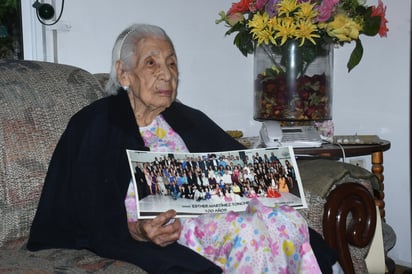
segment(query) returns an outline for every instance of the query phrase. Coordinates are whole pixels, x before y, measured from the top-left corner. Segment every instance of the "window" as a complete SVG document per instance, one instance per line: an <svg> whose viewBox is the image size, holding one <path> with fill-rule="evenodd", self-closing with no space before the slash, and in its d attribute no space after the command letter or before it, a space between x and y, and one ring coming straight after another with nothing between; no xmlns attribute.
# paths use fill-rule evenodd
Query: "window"
<svg viewBox="0 0 412 274"><path fill-rule="evenodd" d="M20 0L1 0L0 3L0 58L4 58L23 59L23 47L22 30L21 11Z"/></svg>

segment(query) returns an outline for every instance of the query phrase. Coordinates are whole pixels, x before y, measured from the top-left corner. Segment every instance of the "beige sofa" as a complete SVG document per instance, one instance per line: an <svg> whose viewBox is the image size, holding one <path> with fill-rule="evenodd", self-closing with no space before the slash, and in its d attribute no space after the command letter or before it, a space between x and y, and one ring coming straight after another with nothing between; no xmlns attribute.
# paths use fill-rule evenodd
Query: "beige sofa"
<svg viewBox="0 0 412 274"><path fill-rule="evenodd" d="M0 63L0 212L1 219L0 234L0 273L146 273L139 268L127 263L100 257L86 250L68 250L56 249L30 252L25 247L31 223L36 209L43 182L50 158L55 146L69 119L79 109L93 101L104 96L101 85L107 74L93 75L82 69L66 65L34 61L19 61L2 59ZM356 221L362 223L362 241L353 242L366 248L350 249L356 273L366 273L364 259L371 235L374 230L374 215L369 211L374 209L374 203L370 191L375 179L371 173L331 161L318 160L298 163L310 208L302 211L311 226L319 232L328 236L327 240L342 251L347 247L347 243L338 241L349 237L337 237L343 234L351 235L344 231L355 227L335 223L339 209L346 200L357 204L346 213L350 215L361 213ZM352 261L348 253L341 252L340 261L346 273L351 273ZM357 187L347 187L343 191L335 186L341 183L354 180L358 181ZM323 209L331 191L337 192L329 208ZM330 175L324 170L334 170ZM325 165L333 166L325 169Z"/></svg>

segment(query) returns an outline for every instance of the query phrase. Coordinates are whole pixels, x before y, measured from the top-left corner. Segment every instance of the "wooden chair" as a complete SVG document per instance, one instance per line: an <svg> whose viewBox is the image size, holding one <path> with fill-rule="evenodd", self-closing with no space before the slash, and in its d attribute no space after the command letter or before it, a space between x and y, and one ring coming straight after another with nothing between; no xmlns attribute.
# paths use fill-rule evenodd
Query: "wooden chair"
<svg viewBox="0 0 412 274"><path fill-rule="evenodd" d="M377 219L376 208L373 196L364 186L358 183L345 183L337 186L330 194L324 206L323 227L323 231L325 239L328 244L339 252L339 262L345 274L354 274L355 272L350 252L349 245L360 247L365 247L371 242L374 235Z"/></svg>

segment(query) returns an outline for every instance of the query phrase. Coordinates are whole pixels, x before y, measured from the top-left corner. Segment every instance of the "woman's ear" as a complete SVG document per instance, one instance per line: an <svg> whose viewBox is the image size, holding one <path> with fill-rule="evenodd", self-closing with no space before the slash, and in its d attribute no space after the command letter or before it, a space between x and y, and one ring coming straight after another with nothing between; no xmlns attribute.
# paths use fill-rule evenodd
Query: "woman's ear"
<svg viewBox="0 0 412 274"><path fill-rule="evenodd" d="M116 63L116 68L117 78L121 86L125 87L130 85L130 83L127 71L126 71L123 69L124 65L123 61L119 60Z"/></svg>

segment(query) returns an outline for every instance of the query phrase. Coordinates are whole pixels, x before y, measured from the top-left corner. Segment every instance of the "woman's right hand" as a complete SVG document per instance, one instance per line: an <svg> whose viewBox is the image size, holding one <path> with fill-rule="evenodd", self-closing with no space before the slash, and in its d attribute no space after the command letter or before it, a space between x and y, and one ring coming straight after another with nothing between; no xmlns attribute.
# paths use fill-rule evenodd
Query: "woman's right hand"
<svg viewBox="0 0 412 274"><path fill-rule="evenodd" d="M135 240L142 241L150 241L158 245L163 247L175 242L179 239L181 231L181 224L179 220L180 219L176 219L176 212L173 210L169 210L165 212L160 214L153 219L142 219L135 222L129 222L128 225L129 231L131 235Z"/></svg>

